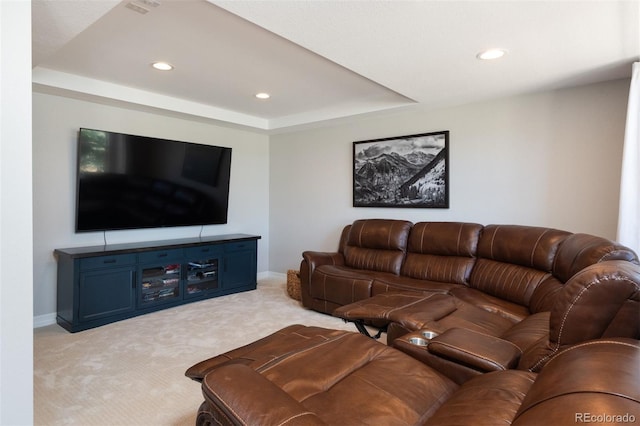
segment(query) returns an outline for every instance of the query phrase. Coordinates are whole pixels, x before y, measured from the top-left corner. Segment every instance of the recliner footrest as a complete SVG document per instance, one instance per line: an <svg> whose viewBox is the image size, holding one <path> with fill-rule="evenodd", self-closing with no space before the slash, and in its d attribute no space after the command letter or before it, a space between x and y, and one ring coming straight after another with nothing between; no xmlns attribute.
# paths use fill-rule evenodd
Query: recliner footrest
<svg viewBox="0 0 640 426"><path fill-rule="evenodd" d="M348 321L363 320L390 320L393 313L400 310L419 304L437 295L449 297L440 293L431 293L425 294L414 292L390 292L384 293L340 307L334 310L333 315Z"/></svg>

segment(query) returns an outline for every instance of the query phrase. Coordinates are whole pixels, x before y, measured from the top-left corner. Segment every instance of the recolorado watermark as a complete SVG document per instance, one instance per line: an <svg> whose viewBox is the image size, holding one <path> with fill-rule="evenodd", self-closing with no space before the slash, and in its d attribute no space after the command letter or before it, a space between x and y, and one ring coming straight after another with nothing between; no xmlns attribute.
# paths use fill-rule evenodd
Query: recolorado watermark
<svg viewBox="0 0 640 426"><path fill-rule="evenodd" d="M585 412L581 413L575 413L575 423L609 423L613 424L630 423L635 423L636 419L635 415L629 413L621 414L597 414Z"/></svg>

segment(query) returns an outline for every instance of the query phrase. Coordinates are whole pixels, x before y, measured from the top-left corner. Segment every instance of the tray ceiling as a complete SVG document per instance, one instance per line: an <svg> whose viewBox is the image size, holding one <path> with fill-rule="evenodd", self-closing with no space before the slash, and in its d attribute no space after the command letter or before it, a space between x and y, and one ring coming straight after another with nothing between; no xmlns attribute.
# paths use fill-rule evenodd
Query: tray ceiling
<svg viewBox="0 0 640 426"><path fill-rule="evenodd" d="M626 1L229 1L182 0L138 0L119 2L104 0L32 0L33 70L34 90L219 121L271 132L365 114L384 114L411 108L440 108L507 96L629 77L632 63L640 58L640 2ZM497 61L479 61L475 54L489 47L505 48L508 55ZM160 60L169 62L176 68L165 73L154 70L150 63ZM260 91L272 94L269 100L259 100L253 96Z"/></svg>

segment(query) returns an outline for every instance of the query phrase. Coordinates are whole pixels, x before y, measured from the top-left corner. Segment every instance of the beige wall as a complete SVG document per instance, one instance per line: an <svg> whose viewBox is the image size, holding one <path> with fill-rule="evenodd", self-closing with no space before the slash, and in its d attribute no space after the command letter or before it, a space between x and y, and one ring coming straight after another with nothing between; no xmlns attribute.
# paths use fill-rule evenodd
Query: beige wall
<svg viewBox="0 0 640 426"><path fill-rule="evenodd" d="M52 251L56 248L102 245L104 241L102 232L76 234L74 230L76 146L78 128L83 127L207 144L232 147L232 162L228 224L205 226L202 235L237 233L261 235L258 245L258 272L267 271L269 262L268 208L269 202L269 144L267 135L226 127L125 109L46 94L33 93L33 129L34 261L34 314L39 322L50 323L55 319L56 303L56 261ZM158 240L176 238L197 237L202 229L198 226L132 231L111 231L106 233L107 243Z"/></svg>
<svg viewBox="0 0 640 426"><path fill-rule="evenodd" d="M510 98L442 110L399 114L391 117L354 120L339 126L272 136L270 140L271 169L270 178L270 271L280 272L299 267L302 250L335 250L342 227L355 219L368 217L399 218L414 221L461 221L504 224L509 223L553 227L574 232L591 233L614 239L616 234L621 158L629 79ZM352 208L352 141L414 134L442 130L450 130L450 209Z"/></svg>

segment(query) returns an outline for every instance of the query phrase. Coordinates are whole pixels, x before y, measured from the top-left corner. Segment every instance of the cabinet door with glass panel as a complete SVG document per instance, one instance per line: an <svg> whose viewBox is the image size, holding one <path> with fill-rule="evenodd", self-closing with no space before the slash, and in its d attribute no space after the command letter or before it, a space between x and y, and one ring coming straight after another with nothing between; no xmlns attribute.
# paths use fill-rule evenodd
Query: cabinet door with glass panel
<svg viewBox="0 0 640 426"><path fill-rule="evenodd" d="M183 254L181 249L174 249L140 254L140 271L141 283L138 298L138 306L142 308L163 304L179 303L182 299L182 264Z"/></svg>
<svg viewBox="0 0 640 426"><path fill-rule="evenodd" d="M184 250L187 262L186 266L185 298L190 298L207 297L219 291L220 287L219 274L219 266L221 262L222 252L222 248L217 245L208 245L210 246L195 247Z"/></svg>

